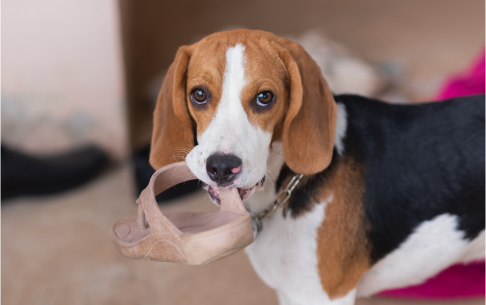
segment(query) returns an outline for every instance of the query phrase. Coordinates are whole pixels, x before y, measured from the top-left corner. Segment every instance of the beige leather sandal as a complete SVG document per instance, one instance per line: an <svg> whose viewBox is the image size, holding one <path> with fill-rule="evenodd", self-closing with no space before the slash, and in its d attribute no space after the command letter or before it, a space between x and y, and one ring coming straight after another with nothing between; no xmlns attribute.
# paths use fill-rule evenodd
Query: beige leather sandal
<svg viewBox="0 0 486 305"><path fill-rule="evenodd" d="M198 213L186 212L162 214L156 201L155 196L172 186L185 181L197 179L190 171L185 162L179 162L164 167L156 171L152 177L148 186L141 194L138 200L138 216L120 220L113 225L111 233L117 249L122 254L131 258L182 263L190 265L204 264L229 255L245 247L253 242L254 238L250 214L245 209L236 188L230 190L222 188L218 189L221 201L221 210L215 213Z"/></svg>

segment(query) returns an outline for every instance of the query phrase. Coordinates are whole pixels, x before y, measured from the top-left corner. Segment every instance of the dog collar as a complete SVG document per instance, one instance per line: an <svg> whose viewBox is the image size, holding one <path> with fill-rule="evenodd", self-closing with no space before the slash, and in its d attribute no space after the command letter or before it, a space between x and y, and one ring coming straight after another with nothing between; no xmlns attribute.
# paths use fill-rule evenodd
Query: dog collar
<svg viewBox="0 0 486 305"><path fill-rule="evenodd" d="M280 191L277 195L274 201L272 206L257 214L250 212L251 216L253 229L254 233L254 237L256 238L257 234L263 229L261 220L271 215L274 211L280 207L285 207L289 200L291 196L292 192L299 183L303 176L303 175L299 174L293 176L285 188ZM285 193L285 198L281 201L278 199Z"/></svg>

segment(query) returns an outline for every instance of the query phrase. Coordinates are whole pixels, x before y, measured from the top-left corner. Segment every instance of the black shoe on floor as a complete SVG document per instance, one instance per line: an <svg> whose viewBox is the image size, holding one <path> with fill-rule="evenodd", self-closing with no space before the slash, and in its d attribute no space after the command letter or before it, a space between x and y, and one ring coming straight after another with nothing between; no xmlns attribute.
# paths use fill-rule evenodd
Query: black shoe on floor
<svg viewBox="0 0 486 305"><path fill-rule="evenodd" d="M46 157L34 157L9 149L1 144L1 199L5 199L25 195L48 195L57 193L71 189L84 183L95 177L108 163L108 157L106 153L98 147L90 146L67 153L59 155Z"/></svg>
<svg viewBox="0 0 486 305"><path fill-rule="evenodd" d="M133 160L135 175L135 179L137 186L137 199L141 192L145 189L155 171L152 167L149 162L150 146L146 146L138 151L133 155ZM200 188L199 180L193 180L185 182L176 185L163 192L156 197L157 202L161 203L187 195L192 193Z"/></svg>

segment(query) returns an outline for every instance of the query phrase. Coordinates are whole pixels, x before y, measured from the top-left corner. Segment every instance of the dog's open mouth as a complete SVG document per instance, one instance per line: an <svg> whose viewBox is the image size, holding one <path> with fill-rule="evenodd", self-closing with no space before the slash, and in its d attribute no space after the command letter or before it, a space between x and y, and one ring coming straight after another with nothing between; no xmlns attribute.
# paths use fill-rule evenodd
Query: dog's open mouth
<svg viewBox="0 0 486 305"><path fill-rule="evenodd" d="M255 187L263 187L263 185L265 181L265 175L256 185L251 188L247 189L237 188L239 194L242 201L249 197ZM219 206L221 206L221 202L218 190L217 188L210 186L204 183L203 185L208 187L207 191L213 201L214 202Z"/></svg>

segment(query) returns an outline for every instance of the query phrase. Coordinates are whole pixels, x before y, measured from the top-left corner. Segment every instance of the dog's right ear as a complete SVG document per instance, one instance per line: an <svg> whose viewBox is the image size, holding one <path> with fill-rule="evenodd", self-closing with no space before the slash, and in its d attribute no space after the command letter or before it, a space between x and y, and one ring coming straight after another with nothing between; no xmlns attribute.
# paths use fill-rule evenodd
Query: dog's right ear
<svg viewBox="0 0 486 305"><path fill-rule="evenodd" d="M290 101L283 127L282 144L286 164L296 173L307 175L318 173L328 167L332 159L337 115L337 107L333 95L326 82L318 65L300 45L283 38L279 38L279 45L274 45L286 67L290 78Z"/></svg>
<svg viewBox="0 0 486 305"><path fill-rule="evenodd" d="M190 117L186 101L186 73L190 58L190 46L183 46L178 49L174 61L169 68L163 82L161 90L158 97L153 119L153 130L150 157L150 163L155 170L167 165L178 161L176 158L184 157L194 144L194 136ZM183 153L182 157L179 153Z"/></svg>

